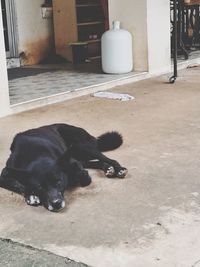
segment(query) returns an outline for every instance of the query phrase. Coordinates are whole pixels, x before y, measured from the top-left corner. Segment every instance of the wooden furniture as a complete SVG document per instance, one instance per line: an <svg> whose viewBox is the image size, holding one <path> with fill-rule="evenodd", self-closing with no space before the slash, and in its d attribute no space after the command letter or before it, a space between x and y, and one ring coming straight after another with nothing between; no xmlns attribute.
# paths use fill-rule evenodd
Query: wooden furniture
<svg viewBox="0 0 200 267"><path fill-rule="evenodd" d="M108 0L53 0L53 7L54 27L55 39L56 53L62 56L71 62L73 61L72 46L73 43L86 42L88 46L88 53L89 59L99 58L101 54L101 37L103 33L108 27L108 13L106 9Z"/></svg>
<svg viewBox="0 0 200 267"><path fill-rule="evenodd" d="M200 0L184 0L184 4L187 5L200 5Z"/></svg>

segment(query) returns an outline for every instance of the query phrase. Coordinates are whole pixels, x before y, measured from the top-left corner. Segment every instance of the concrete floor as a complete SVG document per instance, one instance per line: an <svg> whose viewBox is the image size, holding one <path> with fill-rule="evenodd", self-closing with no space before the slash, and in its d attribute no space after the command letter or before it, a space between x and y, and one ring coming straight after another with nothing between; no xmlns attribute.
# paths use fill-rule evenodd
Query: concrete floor
<svg viewBox="0 0 200 267"><path fill-rule="evenodd" d="M106 154L116 159L130 171L127 178L123 180L106 179L100 171L90 171L94 181L90 186L74 190L66 193L67 207L62 213L50 213L42 207L35 208L27 206L22 198L5 190L0 189L0 235L2 239L7 238L36 248L43 249L68 258L96 267L200 267L200 261L200 194L200 68L191 68L180 72L180 76L174 85L167 84L168 78L164 76L115 88L111 91L130 94L136 97L135 101L122 102L85 96L68 101L12 116L0 120L0 149L1 153L0 165L2 169L9 154L9 146L14 135L19 131L49 123L64 122L84 127L92 134L96 136L108 130L118 130L124 136L124 145L117 150Z"/></svg>

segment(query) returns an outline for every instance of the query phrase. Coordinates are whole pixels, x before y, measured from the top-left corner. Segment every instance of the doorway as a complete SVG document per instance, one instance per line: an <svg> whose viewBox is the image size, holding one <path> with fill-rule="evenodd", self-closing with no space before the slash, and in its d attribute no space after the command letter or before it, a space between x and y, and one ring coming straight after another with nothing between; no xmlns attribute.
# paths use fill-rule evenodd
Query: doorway
<svg viewBox="0 0 200 267"><path fill-rule="evenodd" d="M4 36L5 45L6 53L6 57L9 58L17 58L18 56L18 44L17 39L16 22L15 5L14 0L1 0L1 5L3 22Z"/></svg>

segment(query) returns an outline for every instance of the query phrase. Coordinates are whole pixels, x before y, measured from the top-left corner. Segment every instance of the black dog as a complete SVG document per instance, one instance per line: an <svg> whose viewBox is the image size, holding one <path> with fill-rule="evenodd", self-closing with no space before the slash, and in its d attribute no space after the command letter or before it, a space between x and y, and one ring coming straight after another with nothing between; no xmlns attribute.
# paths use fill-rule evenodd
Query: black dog
<svg viewBox="0 0 200 267"><path fill-rule="evenodd" d="M78 184L85 187L91 183L91 179L88 173L84 168L102 169L109 178L113 177L124 178L127 172L126 168L121 167L117 161L108 158L100 152L116 149L122 144L122 136L116 132L109 132L104 134L97 138L93 137L83 129L65 124L54 124L30 130L17 134L14 139L10 149L11 153L5 167L2 171L0 178L0 186L7 189L24 195L28 205L44 205L49 211L58 211L65 207L64 192L69 186L74 186Z"/></svg>

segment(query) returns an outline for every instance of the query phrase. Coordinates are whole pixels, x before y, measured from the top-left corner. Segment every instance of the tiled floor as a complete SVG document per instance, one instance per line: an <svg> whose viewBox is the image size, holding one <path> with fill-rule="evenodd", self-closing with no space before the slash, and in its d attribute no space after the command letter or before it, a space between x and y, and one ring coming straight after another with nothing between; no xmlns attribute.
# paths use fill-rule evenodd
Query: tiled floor
<svg viewBox="0 0 200 267"><path fill-rule="evenodd" d="M79 89L112 81L122 78L131 76L135 75L132 73L117 75L112 75L104 74L95 70L93 73L85 70L70 70L62 65L60 66L48 66L49 70L45 69L45 66L35 66L35 69L39 69L43 68L43 72L38 74L34 71L28 75L24 75L24 77L17 76L13 78L12 75L9 75L9 86L11 105L20 103L60 93L72 91Z"/></svg>
<svg viewBox="0 0 200 267"><path fill-rule="evenodd" d="M200 50L196 50L192 51L192 49L189 53L189 57L188 60L193 60L199 58L200 58ZM185 55L178 55L178 62L181 63L187 61L184 56Z"/></svg>
<svg viewBox="0 0 200 267"><path fill-rule="evenodd" d="M106 83L128 77L132 77L139 74L139 72L133 72L125 74L117 75L110 75L102 73L101 68L97 64L95 65L89 64L85 65L75 66L68 64L63 64L57 65L40 65L23 68L19 68L15 70L9 70L9 88L11 105L17 104L29 101L54 95L61 93L74 91L78 89L83 89L92 86ZM200 51L195 51L190 54L189 60L191 61L200 58ZM185 64L190 61L185 61L183 57L179 56L178 61L179 64Z"/></svg>

